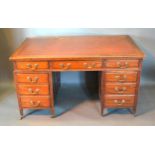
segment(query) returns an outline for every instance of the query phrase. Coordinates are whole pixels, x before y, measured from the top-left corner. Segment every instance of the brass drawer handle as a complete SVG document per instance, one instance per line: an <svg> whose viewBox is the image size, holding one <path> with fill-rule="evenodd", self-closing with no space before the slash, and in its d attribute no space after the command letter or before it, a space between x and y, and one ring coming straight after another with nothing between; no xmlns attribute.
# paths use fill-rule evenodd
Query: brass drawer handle
<svg viewBox="0 0 155 155"><path fill-rule="evenodd" d="M124 87L121 88L116 87L114 88L116 92L121 94L125 92L127 89L128 88Z"/></svg>
<svg viewBox="0 0 155 155"><path fill-rule="evenodd" d="M59 64L61 69L66 69L66 70L70 68L71 67L71 63L67 63L66 66L64 63L60 63L62 64Z"/></svg>
<svg viewBox="0 0 155 155"><path fill-rule="evenodd" d="M28 81L32 83L36 83L39 79L38 77L34 77L34 79L32 79L32 78L28 76L27 79Z"/></svg>
<svg viewBox="0 0 155 155"><path fill-rule="evenodd" d="M30 93L36 95L34 94L39 94L40 89L36 89L34 90L31 88L29 88L28 91Z"/></svg>
<svg viewBox="0 0 155 155"><path fill-rule="evenodd" d="M91 69L96 67L96 63L88 64L89 63L85 63L83 64L85 68Z"/></svg>
<svg viewBox="0 0 155 155"><path fill-rule="evenodd" d="M31 64L27 64L27 68L30 69L32 68L32 65Z"/></svg>
<svg viewBox="0 0 155 155"><path fill-rule="evenodd" d="M126 81L127 77L126 75L121 75L123 76L119 75L116 75L115 77L119 82L123 82Z"/></svg>
<svg viewBox="0 0 155 155"><path fill-rule="evenodd" d="M88 63L85 63L83 64L85 68L91 69L92 67L93 66L89 66Z"/></svg>
<svg viewBox="0 0 155 155"><path fill-rule="evenodd" d="M39 66L39 64L34 64L34 66L31 64L27 64L27 68L32 70L36 70Z"/></svg>
<svg viewBox="0 0 155 155"><path fill-rule="evenodd" d="M31 106L36 107L40 106L40 103L42 102L38 101L36 102L31 100L30 102L29 102Z"/></svg>
<svg viewBox="0 0 155 155"><path fill-rule="evenodd" d="M129 66L128 62L123 63L123 64L119 62L117 62L117 66L122 69L124 68L128 68Z"/></svg>
<svg viewBox="0 0 155 155"><path fill-rule="evenodd" d="M34 64L34 69L36 69L40 66L38 64Z"/></svg>
<svg viewBox="0 0 155 155"><path fill-rule="evenodd" d="M64 69L65 65L62 63L63 64L59 64L62 69Z"/></svg>
<svg viewBox="0 0 155 155"><path fill-rule="evenodd" d="M126 103L127 102L123 99L121 100L114 100L114 104L115 103L118 105L122 105Z"/></svg>

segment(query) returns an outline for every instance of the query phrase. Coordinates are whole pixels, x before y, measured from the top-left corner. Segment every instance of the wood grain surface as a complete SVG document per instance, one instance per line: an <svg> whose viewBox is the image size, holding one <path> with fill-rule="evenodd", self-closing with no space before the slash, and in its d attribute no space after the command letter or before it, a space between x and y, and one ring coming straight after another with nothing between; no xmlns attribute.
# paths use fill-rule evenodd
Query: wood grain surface
<svg viewBox="0 0 155 155"><path fill-rule="evenodd" d="M144 54L129 36L125 35L119 35L121 36L116 35L118 36L77 36L55 37L50 37L30 38L26 39L16 51L10 58L10 60L44 60L63 59L92 58L110 58L114 57L115 58L119 57L134 58L143 58Z"/></svg>

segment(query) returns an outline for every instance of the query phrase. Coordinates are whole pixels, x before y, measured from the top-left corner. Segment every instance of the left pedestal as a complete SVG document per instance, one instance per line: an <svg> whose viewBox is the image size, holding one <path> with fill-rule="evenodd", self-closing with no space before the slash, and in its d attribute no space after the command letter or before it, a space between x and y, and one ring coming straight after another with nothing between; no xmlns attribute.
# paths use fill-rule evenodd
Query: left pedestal
<svg viewBox="0 0 155 155"><path fill-rule="evenodd" d="M24 116L23 111L25 109L35 109L33 110L42 109L50 109L51 111L52 117L55 116L54 105L53 84L52 71L51 73L48 69L48 63L46 62L14 62L14 76L18 101L21 118L21 120Z"/></svg>

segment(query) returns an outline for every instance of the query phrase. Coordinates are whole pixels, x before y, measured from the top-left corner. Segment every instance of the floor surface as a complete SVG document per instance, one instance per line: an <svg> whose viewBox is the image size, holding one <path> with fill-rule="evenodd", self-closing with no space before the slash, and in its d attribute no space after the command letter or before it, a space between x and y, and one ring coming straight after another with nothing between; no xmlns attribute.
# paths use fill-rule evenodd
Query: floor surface
<svg viewBox="0 0 155 155"><path fill-rule="evenodd" d="M56 112L57 118L50 118L50 110L26 111L24 112L26 116L23 120L19 120L19 115L16 95L13 89L1 96L0 101L0 125L92 125L96 126L101 125L122 125L126 126L130 125L155 125L155 86L149 85L151 86L142 86L140 90L138 105L137 112L136 116L134 116L126 109L112 111L114 109L107 111L110 114L103 117L100 114L100 103L98 99L91 99L84 91L80 86L64 85L59 92L56 103Z"/></svg>

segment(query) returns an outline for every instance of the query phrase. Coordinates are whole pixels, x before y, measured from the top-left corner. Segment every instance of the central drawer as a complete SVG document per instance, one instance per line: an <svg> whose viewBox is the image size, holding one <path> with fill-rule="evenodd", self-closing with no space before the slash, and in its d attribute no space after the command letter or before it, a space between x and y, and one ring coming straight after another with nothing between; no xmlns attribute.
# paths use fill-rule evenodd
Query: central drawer
<svg viewBox="0 0 155 155"><path fill-rule="evenodd" d="M80 70L78 69L85 70L97 70L102 68L102 61L54 61L50 63L50 68L53 70Z"/></svg>
<svg viewBox="0 0 155 155"><path fill-rule="evenodd" d="M18 87L18 93L22 95L48 95L49 93L49 87L46 83L46 85L30 85L20 84L16 87Z"/></svg>

